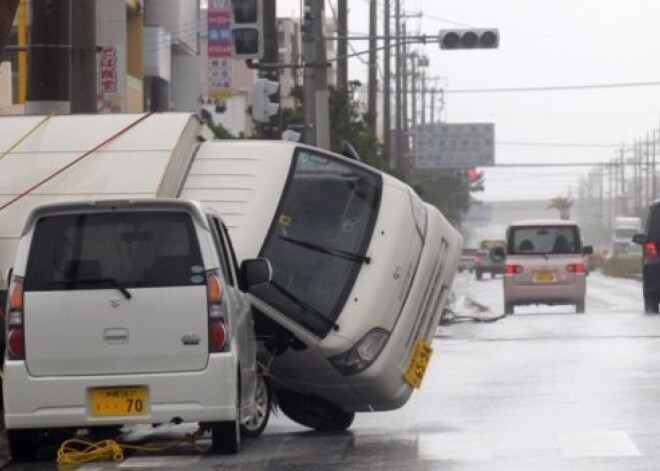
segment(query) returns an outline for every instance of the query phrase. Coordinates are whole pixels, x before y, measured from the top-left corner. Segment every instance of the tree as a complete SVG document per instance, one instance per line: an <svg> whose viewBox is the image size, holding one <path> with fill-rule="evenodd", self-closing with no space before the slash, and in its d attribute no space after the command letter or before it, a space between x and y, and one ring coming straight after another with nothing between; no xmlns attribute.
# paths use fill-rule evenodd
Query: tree
<svg viewBox="0 0 660 471"><path fill-rule="evenodd" d="M556 209L559 211L560 219L565 220L570 219L570 209L574 202L567 197L558 196L550 200L550 204L546 207L549 209Z"/></svg>

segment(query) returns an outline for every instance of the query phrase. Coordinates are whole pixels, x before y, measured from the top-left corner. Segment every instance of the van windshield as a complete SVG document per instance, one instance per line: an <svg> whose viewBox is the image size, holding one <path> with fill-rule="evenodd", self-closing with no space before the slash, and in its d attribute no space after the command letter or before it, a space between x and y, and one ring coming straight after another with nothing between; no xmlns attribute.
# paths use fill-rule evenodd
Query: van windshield
<svg viewBox="0 0 660 471"><path fill-rule="evenodd" d="M270 230L260 255L269 259L273 268L272 283L252 288L252 293L319 337L324 337L338 317L362 265L368 262L366 254L379 207L382 183L381 177L365 168L331 157L299 149L293 160L291 173Z"/></svg>
<svg viewBox="0 0 660 471"><path fill-rule="evenodd" d="M201 285L205 283L204 270L199 246L190 214L180 212L164 212L115 211L45 216L37 221L35 228L26 270L25 291L79 290L104 288L124 290L133 287L157 287L187 285Z"/></svg>
<svg viewBox="0 0 660 471"><path fill-rule="evenodd" d="M515 255L540 254L581 254L581 243L578 228L574 225L536 225L534 226L516 226L509 229L507 245L507 253Z"/></svg>

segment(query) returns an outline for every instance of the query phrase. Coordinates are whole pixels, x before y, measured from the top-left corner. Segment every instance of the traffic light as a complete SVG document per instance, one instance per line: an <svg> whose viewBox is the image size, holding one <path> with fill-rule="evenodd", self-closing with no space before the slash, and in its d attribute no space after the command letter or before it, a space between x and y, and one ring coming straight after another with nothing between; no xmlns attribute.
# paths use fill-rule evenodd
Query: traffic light
<svg viewBox="0 0 660 471"><path fill-rule="evenodd" d="M262 123L268 123L271 117L276 115L279 111L280 105L277 101L273 103L271 96L279 92L279 82L267 80L268 79L257 79L253 85L252 90L252 116L255 121Z"/></svg>
<svg viewBox="0 0 660 471"><path fill-rule="evenodd" d="M495 28L487 28L483 29L462 29L440 30L439 35L440 49L490 49L499 47L499 31Z"/></svg>
<svg viewBox="0 0 660 471"><path fill-rule="evenodd" d="M263 57L264 51L263 24L263 0L232 0L232 13L231 18L232 40L232 54L234 58L243 59L259 59Z"/></svg>

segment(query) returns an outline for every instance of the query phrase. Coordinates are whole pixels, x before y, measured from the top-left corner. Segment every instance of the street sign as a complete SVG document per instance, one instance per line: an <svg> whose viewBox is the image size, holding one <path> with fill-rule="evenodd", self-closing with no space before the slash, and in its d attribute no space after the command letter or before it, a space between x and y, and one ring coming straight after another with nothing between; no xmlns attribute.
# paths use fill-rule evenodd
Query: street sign
<svg viewBox="0 0 660 471"><path fill-rule="evenodd" d="M414 165L415 169L426 168L450 168L495 166L494 131L494 123L462 123L458 124L440 123L433 123L415 127L414 132Z"/></svg>

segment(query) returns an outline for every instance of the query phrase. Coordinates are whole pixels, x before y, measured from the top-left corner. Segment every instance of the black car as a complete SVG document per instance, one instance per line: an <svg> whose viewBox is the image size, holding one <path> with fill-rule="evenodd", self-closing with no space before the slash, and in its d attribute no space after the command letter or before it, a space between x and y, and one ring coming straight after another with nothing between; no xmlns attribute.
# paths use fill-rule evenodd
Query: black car
<svg viewBox="0 0 660 471"><path fill-rule="evenodd" d="M659 255L660 245L660 200L651 204L644 233L634 235L632 241L641 245L643 249L642 260L643 290L644 308L646 313L658 313L660 300L660 259Z"/></svg>

